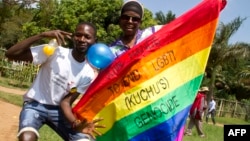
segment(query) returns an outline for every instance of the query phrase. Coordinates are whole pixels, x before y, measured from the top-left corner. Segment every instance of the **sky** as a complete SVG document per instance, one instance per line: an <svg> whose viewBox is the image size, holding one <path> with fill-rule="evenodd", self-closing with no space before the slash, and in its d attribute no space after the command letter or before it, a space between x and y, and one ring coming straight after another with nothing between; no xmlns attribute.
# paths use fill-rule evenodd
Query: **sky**
<svg viewBox="0 0 250 141"><path fill-rule="evenodd" d="M229 42L231 43L242 42L250 43L250 9L250 0L227 0L227 4L225 8L221 11L219 21L224 23L225 24L226 24L230 22L239 16L242 18L247 18L242 24L240 28L238 30L231 38ZM169 11L171 10L174 15L175 13L176 17L178 17L191 9L200 3L203 0L139 0L144 6L146 8L152 12L155 13L161 11L165 14Z"/></svg>

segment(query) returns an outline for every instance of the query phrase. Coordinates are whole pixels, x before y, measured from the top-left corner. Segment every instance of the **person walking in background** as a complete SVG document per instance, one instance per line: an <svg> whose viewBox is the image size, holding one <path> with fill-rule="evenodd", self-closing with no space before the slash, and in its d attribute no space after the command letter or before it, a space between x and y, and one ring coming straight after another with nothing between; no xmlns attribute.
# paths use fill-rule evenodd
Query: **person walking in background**
<svg viewBox="0 0 250 141"><path fill-rule="evenodd" d="M193 126L195 126L197 130L199 136L201 137L205 137L205 136L202 130L202 122L204 111L207 109L206 94L209 90L208 87L201 87L198 91L198 93L193 103L189 113L189 118L190 118L187 129L186 130L185 135L192 135L192 130Z"/></svg>
<svg viewBox="0 0 250 141"><path fill-rule="evenodd" d="M209 103L208 112L206 116L206 123L208 123L209 114L210 116L211 114L211 118L214 125L216 124L215 120L216 110L216 103L213 96L212 95L210 102Z"/></svg>
<svg viewBox="0 0 250 141"><path fill-rule="evenodd" d="M95 43L97 39L96 34L96 28L92 23L86 22L78 24L73 35L73 41L74 45L72 49L59 46L65 42L64 38L67 37L71 39L72 33L59 30L47 31L28 38L16 44L7 50L5 54L9 60L33 62L33 63L41 66L36 78L30 88L24 96L23 99L24 101L19 121L18 139L21 141L37 141L39 137L39 129L45 124L52 128L55 132L63 138L63 140L70 141L82 140L87 141L91 140L92 132L96 129L95 121L86 124L84 120L84 125L87 129L87 133L85 135L80 131L75 129L79 124L79 120L70 121L64 117L64 113L71 112L71 107L63 109L60 106L60 102L66 95L70 95L70 102L73 102L78 96L80 94L84 93L89 86L96 77L97 75L95 69L86 61L85 56L89 47ZM44 38L56 38L57 42L59 45L55 50L53 54L48 55L44 53L44 45L31 46Z"/></svg>

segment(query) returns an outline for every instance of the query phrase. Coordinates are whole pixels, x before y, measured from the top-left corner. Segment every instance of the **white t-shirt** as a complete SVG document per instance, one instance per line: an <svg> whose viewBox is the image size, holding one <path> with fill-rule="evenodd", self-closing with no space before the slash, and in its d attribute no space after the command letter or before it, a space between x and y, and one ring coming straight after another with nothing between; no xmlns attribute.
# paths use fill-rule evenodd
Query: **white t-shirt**
<svg viewBox="0 0 250 141"><path fill-rule="evenodd" d="M32 99L37 101L43 104L54 105L59 105L63 97L69 93L70 89L76 87L78 93L84 93L96 76L92 67L85 61L80 63L75 60L72 55L72 49L62 47L58 47L55 52L52 56L48 57L43 53L43 45L39 45L41 46L32 47L31 50L33 57L33 63L39 65L40 65L40 69L36 77L36 78L31 87L24 96L24 101Z"/></svg>
<svg viewBox="0 0 250 141"><path fill-rule="evenodd" d="M153 34L162 28L164 25L154 25L156 26L152 26L147 28L142 31L142 34L140 38L138 39L137 44L141 42L145 39L149 37L149 36Z"/></svg>
<svg viewBox="0 0 250 141"><path fill-rule="evenodd" d="M216 102L213 100L211 100L209 104L209 112L213 111L211 110L217 110L215 109L216 107Z"/></svg>

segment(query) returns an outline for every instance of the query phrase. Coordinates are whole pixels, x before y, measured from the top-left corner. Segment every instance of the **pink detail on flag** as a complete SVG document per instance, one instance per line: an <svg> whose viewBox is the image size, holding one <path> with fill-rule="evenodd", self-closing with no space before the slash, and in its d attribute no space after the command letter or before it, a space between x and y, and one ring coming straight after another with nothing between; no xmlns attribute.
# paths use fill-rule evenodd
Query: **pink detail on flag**
<svg viewBox="0 0 250 141"><path fill-rule="evenodd" d="M182 141L183 139L184 132L185 126L184 124L183 128L182 126L178 134L176 139L174 140L177 141Z"/></svg>

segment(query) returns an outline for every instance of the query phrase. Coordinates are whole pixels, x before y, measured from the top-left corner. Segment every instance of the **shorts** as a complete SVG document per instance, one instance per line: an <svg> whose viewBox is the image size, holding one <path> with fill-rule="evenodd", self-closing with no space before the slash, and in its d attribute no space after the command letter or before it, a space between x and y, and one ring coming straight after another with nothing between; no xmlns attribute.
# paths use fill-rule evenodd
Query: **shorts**
<svg viewBox="0 0 250 141"><path fill-rule="evenodd" d="M63 114L61 108L60 110L60 106L48 105L42 104L35 101L32 101L28 102L24 102L24 103L19 119L19 131L18 136L25 131L30 131L34 132L39 138L39 134L38 132L41 127L45 124L46 124L65 140L70 141L93 141L89 135L88 134L84 134L76 131L71 128L71 124L67 121Z"/></svg>

